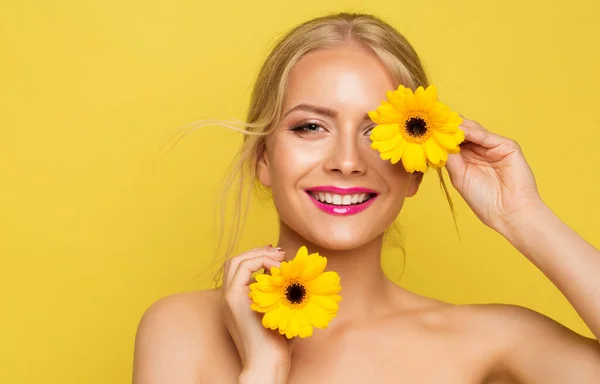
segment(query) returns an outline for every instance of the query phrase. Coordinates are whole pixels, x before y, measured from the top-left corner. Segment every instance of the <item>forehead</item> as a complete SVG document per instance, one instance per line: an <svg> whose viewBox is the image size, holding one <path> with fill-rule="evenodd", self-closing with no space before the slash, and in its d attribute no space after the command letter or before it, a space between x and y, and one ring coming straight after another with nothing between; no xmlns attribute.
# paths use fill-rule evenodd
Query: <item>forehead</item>
<svg viewBox="0 0 600 384"><path fill-rule="evenodd" d="M370 48L358 43L349 43L333 48L316 50L308 53L300 59L290 73L284 99L284 111L302 103L308 103L339 110L347 108L357 108L362 109L361 113L375 109L385 97L385 92L396 88L392 75L380 59Z"/></svg>

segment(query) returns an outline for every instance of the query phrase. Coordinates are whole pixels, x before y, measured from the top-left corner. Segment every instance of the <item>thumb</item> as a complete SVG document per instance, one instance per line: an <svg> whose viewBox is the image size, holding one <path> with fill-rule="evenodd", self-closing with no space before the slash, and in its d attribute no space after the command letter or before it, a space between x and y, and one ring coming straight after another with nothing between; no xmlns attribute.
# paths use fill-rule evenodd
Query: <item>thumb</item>
<svg viewBox="0 0 600 384"><path fill-rule="evenodd" d="M455 183L464 175L465 165L464 160L460 154L449 154L448 159L446 163L446 168L450 177L450 179L454 187L456 188L458 183Z"/></svg>

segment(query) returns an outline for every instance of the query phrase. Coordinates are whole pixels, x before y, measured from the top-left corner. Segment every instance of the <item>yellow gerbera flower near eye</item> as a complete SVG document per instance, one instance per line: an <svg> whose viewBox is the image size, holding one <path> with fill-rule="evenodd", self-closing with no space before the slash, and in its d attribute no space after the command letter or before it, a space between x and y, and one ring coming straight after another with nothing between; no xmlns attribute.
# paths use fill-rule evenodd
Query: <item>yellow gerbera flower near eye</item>
<svg viewBox="0 0 600 384"><path fill-rule="evenodd" d="M284 335L289 339L298 336L305 338L311 336L313 332L313 327L326 328L331 320L337 315L338 306L341 296L337 294L341 289L339 276L336 272L330 271L324 272L328 260L317 253L308 254L307 248L303 245L297 252L296 257L292 260L282 262L280 267L270 267L270 275L266 274L257 275L255 283L250 284L249 296L252 300L251 309L264 314L262 321L263 326L273 330L278 329L280 334Z"/></svg>
<svg viewBox="0 0 600 384"><path fill-rule="evenodd" d="M374 111L369 112L369 116L377 125L372 131L370 137L372 141L371 147L379 151L382 159L389 160L395 165L401 158L405 169L411 173L415 171L426 172L429 166L440 168L446 165L448 153L456 153L460 151L459 144L464 141L464 132L457 127L462 123L462 118L455 112L451 111L449 107L437 100L437 90L432 84L425 89L420 85L414 93L411 89L400 85L397 90L386 92L387 99Z"/></svg>

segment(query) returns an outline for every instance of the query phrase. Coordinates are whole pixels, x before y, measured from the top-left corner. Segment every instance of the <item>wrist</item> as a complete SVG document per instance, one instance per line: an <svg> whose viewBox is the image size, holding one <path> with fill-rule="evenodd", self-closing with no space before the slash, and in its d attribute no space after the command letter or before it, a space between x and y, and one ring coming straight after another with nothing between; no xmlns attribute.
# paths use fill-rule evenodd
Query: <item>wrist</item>
<svg viewBox="0 0 600 384"><path fill-rule="evenodd" d="M239 384L283 384L287 382L287 378L289 371L289 364L285 364L276 362L272 362L269 364L261 364L263 365L253 364L245 366L239 376Z"/></svg>
<svg viewBox="0 0 600 384"><path fill-rule="evenodd" d="M274 367L285 367L289 366L289 354L283 353L267 348L263 348L263 350L257 353L247 353L242 360L243 370L254 370L271 369Z"/></svg>
<svg viewBox="0 0 600 384"><path fill-rule="evenodd" d="M528 205L524 208L507 217L503 222L499 232L510 242L514 244L519 242L522 237L527 235L528 232L533 228L539 228L544 226L544 224L553 214L547 205L545 205L541 199Z"/></svg>

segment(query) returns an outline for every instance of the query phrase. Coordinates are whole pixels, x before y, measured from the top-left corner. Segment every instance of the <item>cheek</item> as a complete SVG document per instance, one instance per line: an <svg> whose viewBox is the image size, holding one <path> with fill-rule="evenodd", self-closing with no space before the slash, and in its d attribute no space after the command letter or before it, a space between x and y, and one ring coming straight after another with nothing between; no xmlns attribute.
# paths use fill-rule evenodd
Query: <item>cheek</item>
<svg viewBox="0 0 600 384"><path fill-rule="evenodd" d="M280 189L293 188L297 187L297 183L306 175L318 167L325 149L323 145L315 142L308 142L295 138L291 135L282 134L274 140L269 150L270 156L271 181L273 185L273 189ZM308 187L306 184L300 187Z"/></svg>
<svg viewBox="0 0 600 384"><path fill-rule="evenodd" d="M269 173L270 177L272 197L278 210L281 214L285 215L288 210L295 209L298 192L298 184L302 177L314 167L314 159L304 153L291 143L282 142L280 143L275 143L270 150L270 154L269 158L270 162Z"/></svg>
<svg viewBox="0 0 600 384"><path fill-rule="evenodd" d="M392 164L388 161L382 161L380 158L379 173L380 177L384 181L387 190L382 202L382 222L386 223L386 226L391 224L397 217L402 209L405 200L407 196L411 180L413 176L409 173L405 171L401 163Z"/></svg>
<svg viewBox="0 0 600 384"><path fill-rule="evenodd" d="M387 192L392 198L396 198L403 201L407 194L408 188L412 179L412 175L405 170L401 162L394 164L387 160L381 160L378 153L375 159L371 160L369 166L376 173L385 185Z"/></svg>

